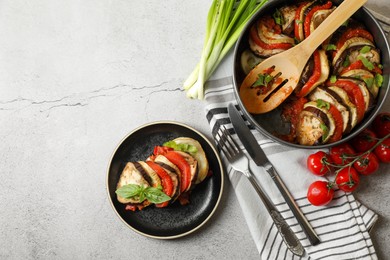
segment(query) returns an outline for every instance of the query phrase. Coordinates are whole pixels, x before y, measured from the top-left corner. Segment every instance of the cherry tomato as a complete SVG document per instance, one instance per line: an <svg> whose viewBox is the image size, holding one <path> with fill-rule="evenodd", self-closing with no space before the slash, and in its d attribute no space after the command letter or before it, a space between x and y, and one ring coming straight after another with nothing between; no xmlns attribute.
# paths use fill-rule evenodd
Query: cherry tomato
<svg viewBox="0 0 390 260"><path fill-rule="evenodd" d="M337 173L335 180L336 183L340 189L346 192L350 192L354 191L357 187L359 183L360 179L358 174L356 170L352 167L346 167L342 169Z"/></svg>
<svg viewBox="0 0 390 260"><path fill-rule="evenodd" d="M345 143L338 145L330 148L330 157L333 163L340 165L344 165L352 161L354 159L350 157L352 157L356 154L354 150L349 144Z"/></svg>
<svg viewBox="0 0 390 260"><path fill-rule="evenodd" d="M371 153L365 154L358 160L359 161L354 162L353 166L360 174L365 175L370 175L377 171L379 168L379 161L377 157L374 153L370 152Z"/></svg>
<svg viewBox="0 0 390 260"><path fill-rule="evenodd" d="M390 138L386 138L381 144L376 147L374 151L375 155L379 158L379 160L385 163L390 163Z"/></svg>
<svg viewBox="0 0 390 260"><path fill-rule="evenodd" d="M322 151L319 151L315 153L308 156L307 162L307 166L310 171L314 174L320 176L322 176L329 172L330 172L330 166L326 163L330 162L330 156L326 153Z"/></svg>
<svg viewBox="0 0 390 260"><path fill-rule="evenodd" d="M390 113L388 112L383 112L376 116L374 120L372 125L375 132L379 138L380 138L384 137L390 133Z"/></svg>
<svg viewBox="0 0 390 260"><path fill-rule="evenodd" d="M334 194L334 190L332 189L330 184L326 181L315 181L309 186L308 190L307 197L310 203L315 206L322 206L328 204L333 198Z"/></svg>
<svg viewBox="0 0 390 260"><path fill-rule="evenodd" d="M372 148L377 142L376 135L373 131L368 129L364 129L364 130L355 137L354 137L350 143L357 152L365 152Z"/></svg>

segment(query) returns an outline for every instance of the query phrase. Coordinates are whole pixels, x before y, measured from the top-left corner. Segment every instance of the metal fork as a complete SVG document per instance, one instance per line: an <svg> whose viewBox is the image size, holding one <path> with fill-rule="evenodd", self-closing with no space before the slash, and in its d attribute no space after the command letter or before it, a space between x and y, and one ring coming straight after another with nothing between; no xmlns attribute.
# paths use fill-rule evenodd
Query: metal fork
<svg viewBox="0 0 390 260"><path fill-rule="evenodd" d="M275 206L269 198L258 184L253 174L249 168L249 160L239 147L228 131L223 125L217 132L216 137L217 146L224 154L232 166L233 169L244 174L248 179L264 204L266 208L271 216L275 224L288 248L295 254L301 256L303 255L304 251L303 247L298 239L287 223L281 215L277 210Z"/></svg>

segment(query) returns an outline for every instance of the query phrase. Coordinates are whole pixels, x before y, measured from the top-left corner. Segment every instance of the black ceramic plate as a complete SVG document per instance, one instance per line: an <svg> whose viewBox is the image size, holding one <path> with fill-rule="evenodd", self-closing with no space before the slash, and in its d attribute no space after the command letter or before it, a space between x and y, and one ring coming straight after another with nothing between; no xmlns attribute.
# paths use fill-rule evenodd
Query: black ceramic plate
<svg viewBox="0 0 390 260"><path fill-rule="evenodd" d="M172 239L186 235L196 230L206 223L213 214L219 203L223 189L223 168L218 153L204 135L188 126L175 122L166 122L156 122L144 125L136 129L123 139L115 151L109 164L107 178L107 184L108 194L112 205L119 218L129 227L138 233L150 237L161 239ZM181 136L184 137L190 137L198 141L204 149L212 171L212 175L196 186L192 192L190 198L190 204L183 206L176 202L165 208L157 208L150 206L141 211L133 212L125 210L125 205L118 202L115 193L117 182L125 164L129 161L145 160L153 151L154 146L161 145L165 142Z"/></svg>

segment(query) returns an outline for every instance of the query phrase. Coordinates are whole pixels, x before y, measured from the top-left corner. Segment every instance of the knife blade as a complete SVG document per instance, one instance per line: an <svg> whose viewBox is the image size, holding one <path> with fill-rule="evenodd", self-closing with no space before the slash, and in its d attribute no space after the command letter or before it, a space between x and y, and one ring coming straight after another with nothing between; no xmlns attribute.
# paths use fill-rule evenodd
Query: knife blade
<svg viewBox="0 0 390 260"><path fill-rule="evenodd" d="M263 167L270 175L292 212L312 245L315 245L321 243L316 233L307 220L300 209L295 202L291 194L275 169L271 162L270 162L254 136L246 124L244 120L239 112L231 102L228 106L228 113L232 124L234 129L245 148L257 166Z"/></svg>

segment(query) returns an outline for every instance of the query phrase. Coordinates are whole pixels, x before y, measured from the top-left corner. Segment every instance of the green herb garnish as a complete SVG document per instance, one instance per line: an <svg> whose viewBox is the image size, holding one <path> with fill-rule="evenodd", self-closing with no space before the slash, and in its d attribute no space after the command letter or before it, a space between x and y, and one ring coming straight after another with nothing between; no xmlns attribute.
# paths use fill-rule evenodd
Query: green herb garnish
<svg viewBox="0 0 390 260"><path fill-rule="evenodd" d="M372 88L374 82L374 78L370 77L368 78L363 78L363 80L366 84L367 88Z"/></svg>
<svg viewBox="0 0 390 260"><path fill-rule="evenodd" d="M361 60L364 66L369 70L373 70L374 68L373 62L372 64L366 57L365 57L361 55L359 55L358 58L358 60Z"/></svg>
<svg viewBox="0 0 390 260"><path fill-rule="evenodd" d="M382 86L383 82L383 76L380 74L376 74L375 77L375 81L377 86L380 87Z"/></svg>
<svg viewBox="0 0 390 260"><path fill-rule="evenodd" d="M125 198L125 199L134 198L138 198L139 201L142 202L146 199L152 203L158 204L167 201L171 199L171 198L162 191L162 187L158 186L157 188L153 187L147 187L135 184L128 184L123 186L115 191L119 196Z"/></svg>
<svg viewBox="0 0 390 260"><path fill-rule="evenodd" d="M304 22L301 20L295 20L295 23L298 24L302 24Z"/></svg>
<svg viewBox="0 0 390 260"><path fill-rule="evenodd" d="M329 130L327 126L326 125L322 123L321 125L320 123L320 128L321 128L323 132L322 139L323 142L326 140L329 134Z"/></svg>
<svg viewBox="0 0 390 260"><path fill-rule="evenodd" d="M177 142L173 141L174 140L166 142L162 145L164 146L172 148L177 151L181 151L186 152L192 154L196 154L197 152L197 148L194 146L189 144L183 143L175 143Z"/></svg>
<svg viewBox="0 0 390 260"><path fill-rule="evenodd" d="M327 44L326 47L327 52L328 51L332 50L336 50L337 49L336 45L332 44Z"/></svg>
<svg viewBox="0 0 390 260"><path fill-rule="evenodd" d="M268 86L268 84L272 81L274 77L267 73L263 74L258 74L258 78L254 83L252 86L253 87Z"/></svg>
<svg viewBox="0 0 390 260"><path fill-rule="evenodd" d="M285 20L283 15L278 8L277 10L276 8L275 14L274 12L273 17L274 19L276 24L280 25L284 25L285 24Z"/></svg>
<svg viewBox="0 0 390 260"><path fill-rule="evenodd" d="M325 101L321 99L317 99L316 102L317 104L315 105L319 108L326 108L328 111L330 107L330 103Z"/></svg>
<svg viewBox="0 0 390 260"><path fill-rule="evenodd" d="M333 83L334 83L338 80L337 79L336 75L332 75L330 78L330 82Z"/></svg>
<svg viewBox="0 0 390 260"><path fill-rule="evenodd" d="M360 52L361 54L365 54L369 52L371 49L371 47L369 46L365 46L361 48Z"/></svg>
<svg viewBox="0 0 390 260"><path fill-rule="evenodd" d="M345 59L342 65L344 67L348 67L350 65L349 56L349 54Z"/></svg>

